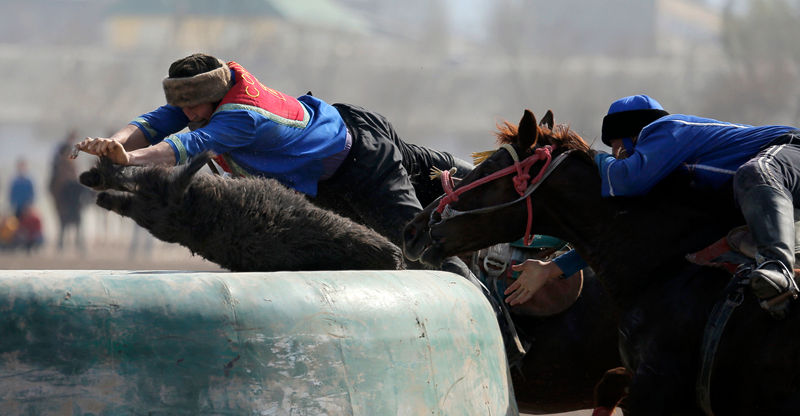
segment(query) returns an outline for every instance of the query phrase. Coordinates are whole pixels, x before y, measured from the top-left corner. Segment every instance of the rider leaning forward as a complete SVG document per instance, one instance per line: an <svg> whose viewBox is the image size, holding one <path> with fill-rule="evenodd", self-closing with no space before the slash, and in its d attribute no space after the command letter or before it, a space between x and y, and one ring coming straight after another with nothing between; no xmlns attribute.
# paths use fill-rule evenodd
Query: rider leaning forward
<svg viewBox="0 0 800 416"><path fill-rule="evenodd" d="M423 208L418 197L424 194L422 200L442 194L438 181L429 180L430 167L446 170L457 167L457 176L462 177L472 170L472 165L446 153L406 143L400 140L391 124L381 115L350 104L329 104L309 94L296 98L267 87L236 62L224 62L206 54L195 54L173 62L163 83L167 104L137 118L109 138L87 138L77 146L90 154L105 156L120 165L140 165L155 164L180 165L204 151L211 150L222 169L235 175L269 177L311 197L315 203L370 227L400 246L403 227ZM177 133L188 126L191 131Z"/></svg>
<svg viewBox="0 0 800 416"><path fill-rule="evenodd" d="M645 95L624 97L612 103L602 125L602 141L612 148L612 154L598 154L595 160L602 175L602 196L635 196L647 194L658 182L675 171L691 176L694 183L698 188L717 189L732 185L736 203L742 212L756 245L757 252L755 269L750 275L750 284L754 294L763 299L770 299L789 290L798 290L793 273L795 261L795 229L794 208L800 207L800 131L796 127L776 125L754 127L692 116L667 113L658 102ZM572 251L550 262L530 260L513 268L522 272L517 282L505 292L510 295L506 301L514 304L524 302L550 279L571 275L587 265L578 254Z"/></svg>

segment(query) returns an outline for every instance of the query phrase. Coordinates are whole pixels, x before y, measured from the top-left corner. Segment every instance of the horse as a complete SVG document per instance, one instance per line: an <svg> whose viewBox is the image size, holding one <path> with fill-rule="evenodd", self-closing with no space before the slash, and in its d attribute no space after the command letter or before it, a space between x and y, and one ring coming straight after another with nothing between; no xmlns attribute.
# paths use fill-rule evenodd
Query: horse
<svg viewBox="0 0 800 416"><path fill-rule="evenodd" d="M80 175L80 183L100 192L95 200L98 206L130 218L160 240L180 244L206 259L226 269L237 272L263 271L364 270L403 270L404 264L401 249L374 230L312 204L304 196L285 187L274 179L262 178L227 179L209 174L196 174L212 157L206 151L184 166L171 168L166 166L124 167L113 165L109 159L101 157L94 167Z"/></svg>
<svg viewBox="0 0 800 416"><path fill-rule="evenodd" d="M521 412L536 414L560 413L593 408L599 403L617 402L626 394L597 385L606 377L606 370L622 366L619 356L616 327L619 313L598 278L590 268L586 268L567 285L558 283L548 284L531 299L523 305L507 308L516 329L527 342L528 348L518 367L514 367L511 373L518 406ZM485 259L480 257L487 250L480 250L469 256L462 256L481 280L486 280ZM522 253L523 257L543 260L558 254L554 248L518 249L515 255ZM552 116L541 119L541 125L552 127L554 122ZM567 294L566 299L556 299L560 294ZM490 290L498 286L487 284ZM439 196L445 191L440 189ZM502 298L502 289L498 297Z"/></svg>
<svg viewBox="0 0 800 416"><path fill-rule="evenodd" d="M59 250L63 249L65 236L67 228L75 228L75 233L74 245L81 251L85 249L84 244L83 232L81 227L82 215L82 209L92 200L92 192L79 183L75 165L68 157L71 146L65 143L59 146L52 162L52 170L49 185L49 190L53 198L60 223L57 244Z"/></svg>
<svg viewBox="0 0 800 416"><path fill-rule="evenodd" d="M690 264L684 257L711 245L744 220L731 203L722 203L728 196L694 189L674 174L645 196L602 198L601 178L593 158L596 152L567 125L537 126L533 113L526 109L518 126L505 121L497 135L502 146L455 186L445 181L449 193L426 208L404 228L404 251L407 257L435 265L444 257L538 234L550 235L570 242L596 273L619 310L619 348L624 366L633 374L626 403L629 415L706 415L695 395L701 362L701 346L709 312L723 295L731 277L727 271ZM762 309L755 295L745 292L732 314L719 342L711 369L710 406L714 415L800 415L800 313L795 306L780 322ZM529 187L525 177L536 176ZM482 234L474 230L493 230Z"/></svg>
<svg viewBox="0 0 800 416"><path fill-rule="evenodd" d="M567 310L551 316L537 316L515 312L515 308L510 308L510 315L517 330L530 340L530 345L518 368L512 368L512 382L518 407L521 412L536 414L560 413L593 408L596 402L595 388L608 369L622 366L619 356L616 327L618 319L618 311L613 304L609 295L593 271L587 268L583 272L583 286L580 294Z"/></svg>

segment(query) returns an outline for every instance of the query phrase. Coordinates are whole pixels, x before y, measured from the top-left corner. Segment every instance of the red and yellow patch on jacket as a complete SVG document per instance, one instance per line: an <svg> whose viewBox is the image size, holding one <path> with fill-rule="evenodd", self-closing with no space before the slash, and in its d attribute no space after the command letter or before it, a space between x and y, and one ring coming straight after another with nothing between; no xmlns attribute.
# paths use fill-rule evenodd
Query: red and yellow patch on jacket
<svg viewBox="0 0 800 416"><path fill-rule="evenodd" d="M222 100L220 107L226 104L238 104L256 107L266 111L271 114L287 121L303 122L307 115L304 107L297 99L265 86L240 65L232 61L227 63L235 75L235 84Z"/></svg>
<svg viewBox="0 0 800 416"><path fill-rule="evenodd" d="M304 128L308 124L309 118L308 111L297 99L265 86L238 63L232 61L227 63L228 67L234 72L235 84L222 100L216 111L237 110L242 110L254 111L277 123L291 127ZM224 171L247 176L243 169L237 168L232 160L224 155L219 155L214 158Z"/></svg>

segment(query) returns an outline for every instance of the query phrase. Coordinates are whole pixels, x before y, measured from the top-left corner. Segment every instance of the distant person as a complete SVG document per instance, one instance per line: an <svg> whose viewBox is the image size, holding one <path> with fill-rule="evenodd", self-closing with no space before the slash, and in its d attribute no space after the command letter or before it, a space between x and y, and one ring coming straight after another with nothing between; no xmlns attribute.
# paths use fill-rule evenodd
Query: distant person
<svg viewBox="0 0 800 416"><path fill-rule="evenodd" d="M75 246L81 252L85 251L84 238L81 223L82 209L88 201L90 191L79 183L75 164L70 161L69 155L78 138L76 129L71 129L64 140L58 145L53 159L49 190L53 198L58 215L60 224L57 245L59 251L63 251L65 235L68 229L73 228L75 235Z"/></svg>
<svg viewBox="0 0 800 416"><path fill-rule="evenodd" d="M0 250L9 250L14 248L15 240L17 231L19 228L19 221L17 217L13 215L0 215Z"/></svg>
<svg viewBox="0 0 800 416"><path fill-rule="evenodd" d="M22 211L19 216L19 225L15 235L15 246L24 250L29 254L39 249L43 244L43 237L41 217L33 205L27 205Z"/></svg>
<svg viewBox="0 0 800 416"><path fill-rule="evenodd" d="M11 182L9 194L9 199L12 211L17 218L19 219L24 209L33 204L35 193L33 181L29 178L27 161L22 156L17 160L16 171L16 175Z"/></svg>
<svg viewBox="0 0 800 416"><path fill-rule="evenodd" d="M447 153L405 143L398 136L390 122L379 114L351 104L329 104L309 94L295 98L267 87L240 65L203 54L195 54L173 62L163 83L167 104L136 119L109 138L88 138L78 145L81 150L96 155L106 156L119 165L138 165L155 164L180 165L204 151L210 150L219 155L216 159L222 170L241 176L262 176L276 179L285 185L307 195L317 204L372 228L399 246L404 226L431 201L417 199L423 194L442 195L441 183L429 179L430 168L445 170L457 168L456 177L462 177L472 170L472 165ZM452 271L469 272L459 259ZM178 133L187 126L191 131Z"/></svg>

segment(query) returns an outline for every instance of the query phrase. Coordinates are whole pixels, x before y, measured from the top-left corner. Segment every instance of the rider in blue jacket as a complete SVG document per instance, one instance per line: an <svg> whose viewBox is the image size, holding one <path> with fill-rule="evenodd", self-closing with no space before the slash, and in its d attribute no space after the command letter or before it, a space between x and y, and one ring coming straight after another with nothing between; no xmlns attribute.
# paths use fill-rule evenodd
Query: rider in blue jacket
<svg viewBox="0 0 800 416"><path fill-rule="evenodd" d="M598 154L595 160L602 175L602 196L634 196L647 194L659 181L676 171L690 176L694 185L701 189L718 189L732 184L736 203L741 209L757 247L756 267L750 276L750 283L755 295L768 300L788 290L798 291L793 275L795 256L795 227L793 209L800 206L800 131L796 127L775 125L757 127L730 123L687 115L670 115L653 99L643 94L614 101L603 121L602 141L612 148L612 154ZM563 274L562 270L584 267L586 263L575 253L568 253L568 260L558 259L554 262L524 263L516 268L522 271L520 287L528 286L528 291L537 290L546 280Z"/></svg>
<svg viewBox="0 0 800 416"><path fill-rule="evenodd" d="M266 86L237 62L224 62L207 54L194 54L174 62L162 82L167 104L138 117L110 138L88 138L78 145L79 149L92 154L110 157L114 163L122 165L140 165L155 164L180 165L204 151L213 151L219 167L235 176L258 176L272 178L310 197L314 203L370 227L397 244L401 244L403 226L443 191L438 181L430 180L430 168L435 167L441 170L457 169L457 176L462 177L472 170L472 165L445 152L406 143L399 138L391 123L379 114L351 104L330 104L310 95L293 97Z"/></svg>

